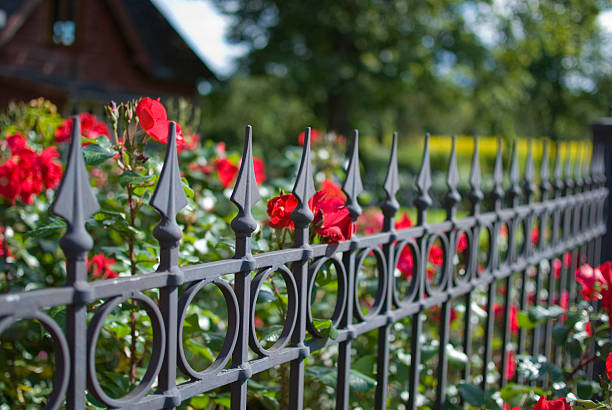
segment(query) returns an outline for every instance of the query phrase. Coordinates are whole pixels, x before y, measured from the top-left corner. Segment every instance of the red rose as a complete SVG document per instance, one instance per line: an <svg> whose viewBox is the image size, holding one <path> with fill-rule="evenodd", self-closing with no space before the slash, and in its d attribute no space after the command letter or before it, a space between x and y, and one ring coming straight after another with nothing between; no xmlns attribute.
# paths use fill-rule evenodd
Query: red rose
<svg viewBox="0 0 612 410"><path fill-rule="evenodd" d="M39 160L42 171L42 175L44 184L47 189L55 188L60 182L62 174L62 166L60 162L55 160L55 159L59 158L59 153L55 147L48 147L42 151L39 157Z"/></svg>
<svg viewBox="0 0 612 410"><path fill-rule="evenodd" d="M561 275L562 263L560 259L554 259L553 263L552 264L552 268L555 280L556 279L560 279Z"/></svg>
<svg viewBox="0 0 612 410"><path fill-rule="evenodd" d="M116 263L115 259L105 257L103 253L98 253L100 254L95 255L89 260L87 262L87 269L91 271L92 275L96 277L101 277L105 279L117 278L118 276L117 272L114 271L109 267Z"/></svg>
<svg viewBox="0 0 612 410"><path fill-rule="evenodd" d="M316 129L311 129L310 138L311 145L313 144L320 139L321 135L320 131ZM305 131L303 131L299 134L298 138L298 142L300 146L304 146L305 136Z"/></svg>
<svg viewBox="0 0 612 410"><path fill-rule="evenodd" d="M264 182L265 182L266 178L265 173L265 165L262 159L257 157L253 157L253 163L256 182L259 185Z"/></svg>
<svg viewBox="0 0 612 410"><path fill-rule="evenodd" d="M169 122L167 118L167 113L165 108L158 100L154 100L146 96L145 98L141 99L136 108L136 114L138 117L141 128L156 141L166 144L168 143L168 136ZM180 125L177 122L176 126L177 148L180 152L184 143L184 139Z"/></svg>
<svg viewBox="0 0 612 410"><path fill-rule="evenodd" d="M215 161L215 166L216 166L219 179L224 187L228 188L232 186L232 183L238 172L238 167L234 164L227 158L220 158Z"/></svg>
<svg viewBox="0 0 612 410"><path fill-rule="evenodd" d="M329 239L334 242L349 240L356 230L356 224L351 220L349 210L344 205L332 212L324 213L323 224L315 231L320 235L325 238Z"/></svg>
<svg viewBox="0 0 612 410"><path fill-rule="evenodd" d="M504 372L506 380L512 380L516 373L516 361L515 354L514 350L509 350L506 354L506 359L507 357L505 372Z"/></svg>
<svg viewBox="0 0 612 410"><path fill-rule="evenodd" d="M540 232L538 228L537 227L533 227L530 234L531 241L533 245L537 245L539 241Z"/></svg>
<svg viewBox="0 0 612 410"><path fill-rule="evenodd" d="M224 187L227 188L231 187L233 182L240 168L227 158L218 158L215 162L219 179ZM255 175L255 180L258 185L266 180L265 173L265 166L262 159L255 157L253 160L253 164Z"/></svg>
<svg viewBox="0 0 612 410"><path fill-rule="evenodd" d="M612 352L610 352L607 358L606 363L606 372L607 376L611 381L612 379Z"/></svg>
<svg viewBox="0 0 612 410"><path fill-rule="evenodd" d="M435 266L439 266L438 267L442 266L444 259L444 253L441 247L435 244L430 247L428 258L429 262Z"/></svg>
<svg viewBox="0 0 612 410"><path fill-rule="evenodd" d="M517 317L518 311L518 307L516 304L512 304L510 310L510 329L513 334L518 332L519 328L518 318ZM504 305L499 304L495 303L493 309L494 307L494 313L495 319L499 321L503 321L503 317L505 309Z"/></svg>
<svg viewBox="0 0 612 410"><path fill-rule="evenodd" d="M586 264L579 267L576 271L576 281L582 285L582 289L579 293L588 301L598 299L598 288L606 282L601 272L598 268L593 269L590 265Z"/></svg>
<svg viewBox="0 0 612 410"><path fill-rule="evenodd" d="M465 251L466 250L468 246L467 235L463 232L461 232L458 238L457 243L457 253L461 253Z"/></svg>
<svg viewBox="0 0 612 410"><path fill-rule="evenodd" d="M271 199L267 205L267 212L270 217L269 226L273 228L286 228L284 227L294 228L294 224L290 217L291 212L296 208L298 202L293 194L284 194Z"/></svg>
<svg viewBox="0 0 612 410"><path fill-rule="evenodd" d="M339 186L330 180L326 179L322 182L321 187L322 191L325 191L327 195L327 198L339 198L346 202L347 198L340 186Z"/></svg>
<svg viewBox="0 0 612 410"><path fill-rule="evenodd" d="M556 400L552 401L547 401L545 396L541 396L537 403L531 410L573 410L564 398L560 398Z"/></svg>
<svg viewBox="0 0 612 410"><path fill-rule="evenodd" d="M0 165L0 195L13 203L15 203L20 191L19 187L20 183L20 176L19 167L16 161L10 159Z"/></svg>
<svg viewBox="0 0 612 410"><path fill-rule="evenodd" d="M81 123L81 133L83 137L90 139L94 139L102 135L108 136L109 134L108 128L105 122L98 120L94 114L86 113L80 113L79 116ZM70 138L72 130L72 118L64 120L63 124L58 127L55 132L55 142L61 143L70 141ZM82 145L89 145L88 141Z"/></svg>
<svg viewBox="0 0 612 410"><path fill-rule="evenodd" d="M396 221L395 225L395 229L400 230L400 229L404 229L412 227L413 224L409 215L405 212L402 213L402 218L398 221Z"/></svg>
<svg viewBox="0 0 612 410"><path fill-rule="evenodd" d="M328 191L320 190L309 200L309 205L315 217L313 223L316 225L322 221L321 226L315 231L321 236L334 242L342 240L348 240L356 232L356 224L351 220L349 211L346 207L343 199L336 196L328 197Z"/></svg>
<svg viewBox="0 0 612 410"><path fill-rule="evenodd" d="M8 136L6 140L7 145L11 152L12 153L14 154L25 148L26 148L27 143L26 139L20 134L19 133Z"/></svg>
<svg viewBox="0 0 612 410"><path fill-rule="evenodd" d="M402 276L406 279L410 279L412 277L414 266L413 256L411 251L408 245L407 245L402 248L402 250L398 259L397 268L402 272Z"/></svg>
<svg viewBox="0 0 612 410"><path fill-rule="evenodd" d="M373 206L366 209L359 217L356 222L357 226L359 232L366 234L373 234L378 232L382 230L384 218L383 212Z"/></svg>

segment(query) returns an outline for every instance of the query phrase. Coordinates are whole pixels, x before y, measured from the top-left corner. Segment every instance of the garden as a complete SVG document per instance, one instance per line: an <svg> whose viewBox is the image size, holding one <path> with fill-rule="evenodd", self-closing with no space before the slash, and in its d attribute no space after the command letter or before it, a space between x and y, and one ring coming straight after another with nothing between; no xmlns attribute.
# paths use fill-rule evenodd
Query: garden
<svg viewBox="0 0 612 410"><path fill-rule="evenodd" d="M610 329L612 302L612 262L599 263L591 248L601 238L594 238L578 247L528 264L522 273L478 282L479 274L503 264L518 249L542 249L559 235L552 215L515 227L506 222L492 224L496 231L455 229L451 249L441 236L431 242L424 257L426 282L439 283L449 265L457 278L473 273L474 290L421 309L422 331L414 341L415 315L407 315L389 325L389 362L385 407L396 409L407 408L409 401L417 408L524 409L612 408L612 340ZM522 187L516 193L518 170L534 168L555 168L555 178L580 181L584 190L601 188L590 143L570 143L553 145L540 141L509 141L480 137L480 157L471 158L477 141L470 137L428 136L428 156L435 171L424 191L419 171L423 141L398 144L396 139L360 138L362 162L356 164L364 179L357 212L345 185L346 156L355 138L312 128L295 136L293 144L272 155L257 140L257 128L253 128L253 172L260 200L252 204L252 217L257 223L250 242L254 255L292 248L296 242L295 209L302 209L303 200L292 193L302 154L309 148L315 194L305 200L313 218L306 235L310 245L334 245L392 230L400 232L423 225L471 217L481 205L483 212L506 205L505 190L523 196ZM192 107L163 105L159 99L145 98L106 105L104 118L88 113L78 113L83 156L99 210L86 220L86 228L94 240L86 262L89 283L151 274L159 267L160 247L154 229L161 218L151 203L161 178L171 122L176 121L176 146L185 205L176 218L182 234L178 255L179 267L232 259L237 251L233 222L238 212L232 192L239 179L244 155L236 148L199 134L198 119ZM67 279L66 259L58 243L68 225L51 211L67 160L74 124L71 118L62 118L53 104L41 99L12 104L0 117L0 281L2 295L63 287ZM110 398L121 398L138 387L154 357L153 328L150 317L136 299L115 306L102 324L95 348L96 377L102 389ZM20 320L0 334L0 408L43 408L52 392L56 361L53 338L37 320ZM335 317L342 268L332 258L321 264L310 285L310 316L307 342L324 341L304 361L303 407L311 409L335 409L340 351L334 341L343 334ZM230 316L222 289L207 285L194 294L183 317L180 341L189 370L180 366L175 384L187 385L191 380L189 371L200 372L215 364L229 332ZM252 274L259 287L253 307L252 324L260 349L272 349L285 334L284 322L291 310L291 289L281 269L262 278ZM374 409L377 383L379 327L355 336L351 345L349 408ZM289 407L291 386L289 361L254 374L247 382L248 409L283 409ZM364 320L379 307L377 270L382 250L365 252L355 278L356 317ZM410 294L419 259L413 242L400 240L390 274L396 294ZM225 386L183 400L180 409L222 409L231 407L230 388ZM399 202L390 219L379 206L389 200L386 176L389 147L394 145L400 169L395 184ZM567 193L567 186L551 187L544 172L529 180L528 171L525 203ZM418 389L410 398L413 344L419 344ZM66 305L43 309L66 333ZM517 165L507 188L496 162ZM89 323L105 301L97 300L86 305ZM88 409L108 407L94 394L87 392ZM444 403L435 402L443 368L446 385ZM431 189L429 209L424 222L419 199ZM143 291L152 301L160 301L160 288ZM451 163L456 167L454 181L445 173ZM486 192L502 189L497 197L484 196L480 189ZM257 353L251 349L248 359L257 360ZM222 277L233 285L233 274ZM156 393L155 383L145 393Z"/></svg>

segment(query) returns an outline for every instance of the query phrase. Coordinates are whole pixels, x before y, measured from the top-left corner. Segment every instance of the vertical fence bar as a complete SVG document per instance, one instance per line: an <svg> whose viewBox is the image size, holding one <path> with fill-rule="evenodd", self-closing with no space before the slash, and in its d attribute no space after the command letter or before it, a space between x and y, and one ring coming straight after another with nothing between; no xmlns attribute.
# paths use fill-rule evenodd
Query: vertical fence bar
<svg viewBox="0 0 612 410"><path fill-rule="evenodd" d="M533 196L535 189L533 182L534 172L532 145L531 138L528 143L528 153L524 172L523 189L527 205L531 207L533 204ZM528 259L532 252L531 231L533 227L533 211L531 208L523 226L523 242L521 252L521 257ZM528 295L529 267L527 267L521 272L522 278L521 282L520 305L520 310L525 311L528 307ZM527 351L527 330L520 326L519 331L517 353L521 354ZM522 377L519 377L519 382L522 382Z"/></svg>
<svg viewBox="0 0 612 410"><path fill-rule="evenodd" d="M342 189L347 197L346 206L349 211L352 221L355 222L362 211L358 203L357 197L363 190L362 180L360 175L358 147L358 131L354 129L354 135L352 149L344 183ZM352 340L354 336L351 331L349 338L345 341L339 344L337 385L336 394L336 410L348 410L350 403L350 386L351 352ZM347 292L346 303L344 313L340 323L341 328L351 329L353 320L353 312L356 281L357 274L355 264L355 254L352 248L343 253L343 262L347 275Z"/></svg>
<svg viewBox="0 0 612 410"><path fill-rule="evenodd" d="M418 194L414 201L417 211L417 224L424 227L424 232L422 236L417 239L417 246L420 250L420 258L416 275L413 279L417 281L416 283L417 289L415 297L415 302L421 302L424 297L424 280L426 273L428 256L427 219L427 210L432 204L432 200L429 194L429 191L432 185L429 149L429 134L426 134L423 156L422 165L416 181L416 185ZM420 371L422 320L422 316L421 309L411 316L411 363L410 370L409 391L408 410L416 410Z"/></svg>
<svg viewBox="0 0 612 410"><path fill-rule="evenodd" d="M597 152L600 159L598 161L598 188L607 188L608 192L612 189L612 106L611 106L607 117L598 119L590 125L593 137L593 153ZM612 218L606 218L603 214L605 207L604 203L600 203L598 207L598 211L603 218L606 226L606 232L602 238L598 236L598 262L602 262L612 260Z"/></svg>
<svg viewBox="0 0 612 410"><path fill-rule="evenodd" d="M562 164L561 145L558 141L555 146L555 160L554 171L553 194L554 199L559 202L562 196L565 187L562 172ZM561 224L563 217L563 209L555 208L553 216L553 228L551 244L556 248L563 239L563 233L561 228ZM558 291L556 286L551 287L551 292L556 294L559 305L561 305L561 299L566 275L565 260L565 252L560 255L556 255L560 260L560 268L558 284ZM555 350L555 362L558 366L562 366L562 359L563 351L562 346L557 346Z"/></svg>
<svg viewBox="0 0 612 410"><path fill-rule="evenodd" d="M549 142L545 141L543 151L544 149L540 170L540 198L541 202L547 202L552 186L549 180ZM554 257L548 260L549 263L546 286L547 292L546 304L547 308L551 307L553 303L554 286L555 282L553 267ZM545 324L544 335L544 353L547 358L552 361L552 327L553 323L552 319L548 319ZM538 245L539 249L544 250L546 246L545 235L548 221L552 221L552 216L547 210L540 219L540 239ZM553 246L553 234L551 230L548 246ZM541 297L537 294L535 299L539 302ZM549 382L547 378L545 385ZM550 229L554 229L554 225Z"/></svg>
<svg viewBox="0 0 612 410"><path fill-rule="evenodd" d="M506 278L505 286L506 290L504 305L503 328L502 359L502 387L506 385L508 381L506 377L505 370L509 364L509 351L512 334L511 321L512 299L513 288L512 281L512 277L515 272L511 271ZM513 144L510 171L510 179L511 185L507 193L512 208L516 209L519 205L521 191L519 183L518 154L518 146L516 138ZM506 258L510 266L516 262L517 254L515 236L517 228L516 223L513 221L511 226L508 227L508 249Z"/></svg>
<svg viewBox="0 0 612 410"><path fill-rule="evenodd" d="M445 204L447 213L446 219L452 222L453 228L450 233L449 244L449 250L444 267L447 270L443 274L449 278L446 287L452 286L454 274L454 265L451 261L456 252L459 234L454 228L456 221L456 206L461 201L461 197L457 189L458 181L458 174L456 152L456 135L452 136L452 145L447 176L447 183L448 191L445 197ZM443 301L441 309L441 319L440 340L438 354L438 382L436 390L436 400L434 408L441 409L444 407L446 400L447 376L448 366L446 348L449 342L450 324L450 301Z"/></svg>
<svg viewBox="0 0 612 410"><path fill-rule="evenodd" d="M397 132L394 132L393 137L390 157L384 187L386 198L381 205L384 218L383 223L383 231L388 232L395 232L394 221L395 215L400 206L396 198L396 194L399 189L399 180L397 160ZM387 320L384 326L380 327L378 331L377 370L377 381L375 397L375 409L381 410L386 408L386 403L388 380L389 350L389 337L392 320ZM394 247L393 239L383 245L383 253L388 267L387 278L384 300L381 310L381 314L388 314L392 309L394 286L394 272L395 268Z"/></svg>
<svg viewBox="0 0 612 410"><path fill-rule="evenodd" d="M75 288L75 297L73 303L66 307L66 337L71 354L69 375L70 379L66 396L66 406L68 410L85 409L86 399L85 392L86 388L87 337L87 306L90 295L87 280L87 253L93 246L93 240L85 229L85 220L99 210L99 205L90 187L85 166L81 145L81 139L80 120L76 115L72 120L71 142L65 171L57 191L57 195L51 207L52 212L66 221L68 227L66 232L60 240L60 245L66 257L66 264L67 276L66 285Z"/></svg>
<svg viewBox="0 0 612 410"><path fill-rule="evenodd" d="M182 342L178 339L178 287L183 281L183 276L178 267L178 255L179 247L182 236L182 230L176 222L176 214L188 204L181 181L177 152L176 135L176 124L172 121L169 126L168 141L164 163L156 188L150 202L151 206L155 208L161 216L161 222L153 229L153 235L158 241L160 245L160 262L157 272L169 272L168 285L160 289L159 305L164 321L165 332L167 339L162 366L158 378L158 384L157 393L166 396L166 408L174 408L180 405L181 399L176 385L177 353L177 344Z"/></svg>
<svg viewBox="0 0 612 410"><path fill-rule="evenodd" d="M308 201L314 195L315 190L311 167L310 149L311 130L309 126L305 131L304 144L301 161L293 191L298 203L291 215L295 228L294 247L303 249L304 257L293 265L293 271L296 281L298 293L297 318L291 341L292 345L300 349L301 354L298 359L292 361L290 365L290 379L289 408L299 410L303 409L304 383L304 360L307 356L309 351L304 343L306 330L306 317L308 298L308 260L312 254L312 250L309 244L309 225L315 218L308 205Z"/></svg>
<svg viewBox="0 0 612 410"><path fill-rule="evenodd" d="M248 362L248 352L250 317L250 300L251 272L254 266L254 260L251 249L251 235L257 228L257 223L252 216L251 207L260 199L255 178L252 150L252 127L247 125L245 133L245 141L242 162L234 190L230 199L238 208L238 215L231 221L231 227L236 235L236 248L234 258L243 260L243 267L240 272L235 274L234 290L238 301L239 311L239 326L236 346L232 356L232 366L240 369L240 379L231 385L231 410L245 410L247 406L247 381L252 376L252 371Z"/></svg>

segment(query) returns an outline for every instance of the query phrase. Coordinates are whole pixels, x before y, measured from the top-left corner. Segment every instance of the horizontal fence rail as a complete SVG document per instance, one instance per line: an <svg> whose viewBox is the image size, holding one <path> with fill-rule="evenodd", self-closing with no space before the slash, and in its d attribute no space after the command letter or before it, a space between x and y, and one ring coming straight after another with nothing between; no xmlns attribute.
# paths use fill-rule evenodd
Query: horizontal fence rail
<svg viewBox="0 0 612 410"><path fill-rule="evenodd" d="M336 409L348 409L353 339L367 332L377 329L377 375L375 407L383 410L387 399L391 328L395 322L411 318L411 358L407 409L416 409L419 384L424 310L436 305L440 310L439 346L448 345L452 301L465 297L464 354L472 356L472 291L485 287L487 296L482 377L478 379L484 391L493 387L487 377L493 357L494 301L499 280L505 282L502 370L506 365L511 334L510 311L513 292L519 292L520 310L528 308L527 286L514 290L512 279L520 276L525 285L529 268L535 268L535 303L542 303L540 295L546 289L548 307L554 303L553 296L568 290L571 301L577 297L573 273L579 263L598 263L605 226L604 204L607 196L603 154L595 148L585 159L562 158L556 145L553 172L549 172L549 147L545 147L537 186L531 143L522 179L515 143L509 170L510 187L505 190L502 143L499 139L490 198L491 210L484 210L478 144L475 140L468 198L472 206L469 215L458 219L456 210L461 200L455 139L450 154L445 198L446 220L428 224L427 211L432 205L432 182L427 135L416 189L417 225L396 231L394 220L400 207L395 195L400 190L397 160L397 135L394 135L384 190L386 198L381 205L384 216L383 231L369 236L354 236L346 242L311 245L308 233L314 217L307 204L315 192L310 159L310 129L306 130L302 157L293 192L299 203L291 215L295 228L294 244L291 249L252 254L251 241L257 226L250 209L259 199L253 164L251 127L247 127L241 167L231 199L239 211L231 223L236 239L235 256L231 259L178 267L178 251L182 233L175 216L187 203L180 178L175 125L171 122L165 161L151 204L162 217L153 233L160 246L160 265L154 273L87 282L86 254L94 242L85 229L85 220L100 209L90 187L81 149L79 120L75 117L67 166L51 210L66 221L68 228L60 243L66 257L67 281L63 287L0 295L0 333L21 319L38 320L54 339L56 370L47 408L84 409L87 402L86 393L110 408L151 409L174 408L190 398L223 386L231 387L231 409L247 408L247 381L255 374L289 362L289 409L303 409L305 359L319 349L338 344ZM104 321L114 307L131 299L149 314L153 337L151 360L138 387L122 398L112 398L101 388L96 374L95 349ZM205 285L214 285L222 292L227 308L227 332L220 354L206 370L195 371L186 359L182 341L183 323L190 304ZM275 344L265 349L255 334L254 311L261 283L273 272L279 272L287 285L288 307L282 331ZM335 265L338 279L337 303L331 319L339 334L334 339L323 337L314 324L311 311L312 285L318 272L326 262ZM363 191L359 166L358 135L355 131L343 188L351 219L355 222L362 212L356 197ZM552 321L531 330L520 329L517 353L538 353L564 360L558 348L551 345ZM357 294L359 272L366 256L376 258L378 287L373 305L364 315ZM413 255L414 273L405 292L397 291L395 269L403 247L409 247ZM439 348L435 408L443 408L447 392L447 350ZM551 261L571 251L573 266L562 268L560 285L540 271L541 261ZM445 260L436 281L427 280L427 258L435 240L441 244ZM457 275L452 261L461 234L467 237L467 260L464 274ZM535 225L542 229L550 220L552 229L550 240L516 242L520 230L526 236ZM63 330L43 309L66 305L66 324ZM486 263L479 268L477 254L482 231L489 237ZM498 235L507 226L508 248L504 258L500 258ZM187 375L190 381L177 385L177 368ZM143 292L154 289L160 290L158 301ZM462 377L468 382L471 377L469 360ZM88 307L103 301L88 320ZM498 386L509 383L503 371Z"/></svg>

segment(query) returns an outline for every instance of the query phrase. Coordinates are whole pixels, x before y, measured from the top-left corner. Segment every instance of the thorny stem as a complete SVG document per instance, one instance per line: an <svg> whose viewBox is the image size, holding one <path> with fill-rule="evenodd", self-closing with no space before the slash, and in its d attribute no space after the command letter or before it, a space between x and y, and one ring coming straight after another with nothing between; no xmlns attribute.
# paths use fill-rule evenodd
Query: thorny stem
<svg viewBox="0 0 612 410"><path fill-rule="evenodd" d="M130 374L131 382L135 384L136 378L136 374L135 374L137 365L136 352L136 325L137 319L135 310L132 310L130 323L131 329L130 358ZM136 263L134 249L134 245L135 239L133 233L130 233L128 240L130 264L130 270L132 276L136 275ZM133 199L133 189L132 185L128 185L128 197L130 212L130 221L129 219L130 226L135 227L135 219L137 207Z"/></svg>
<svg viewBox="0 0 612 410"><path fill-rule="evenodd" d="M597 360L597 356L593 356L585 360L583 359L572 371L567 377L567 381L571 381L576 374L576 373L589 364Z"/></svg>

